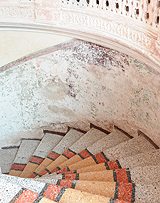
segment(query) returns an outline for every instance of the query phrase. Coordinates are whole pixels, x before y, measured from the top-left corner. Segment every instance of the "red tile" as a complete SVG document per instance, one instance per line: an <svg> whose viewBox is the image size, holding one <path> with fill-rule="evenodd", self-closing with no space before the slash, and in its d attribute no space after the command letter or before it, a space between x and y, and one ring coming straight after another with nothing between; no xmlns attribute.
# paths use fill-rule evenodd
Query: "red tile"
<svg viewBox="0 0 160 203"><path fill-rule="evenodd" d="M120 200L129 201L127 202L132 202L132 196L133 184L131 183L119 183L118 190L118 199Z"/></svg>
<svg viewBox="0 0 160 203"><path fill-rule="evenodd" d="M101 153L99 153L94 156L98 164L99 163L103 163L109 161L105 156L102 151Z"/></svg>
<svg viewBox="0 0 160 203"><path fill-rule="evenodd" d="M68 173L68 172L72 173L70 170L69 172L67 167L65 168L64 168L60 170L58 170L54 171L58 174L64 173ZM53 174L53 171L52 172Z"/></svg>
<svg viewBox="0 0 160 203"><path fill-rule="evenodd" d="M33 156L32 156L29 161L31 162L39 165L43 162L44 158Z"/></svg>
<svg viewBox="0 0 160 203"><path fill-rule="evenodd" d="M56 200L57 196L60 194L61 190L63 187L55 185L49 185L45 191L44 190L43 196L51 200Z"/></svg>
<svg viewBox="0 0 160 203"><path fill-rule="evenodd" d="M73 173L67 174L63 174L63 179L77 180L79 179L79 174L75 173L71 172Z"/></svg>
<svg viewBox="0 0 160 203"><path fill-rule="evenodd" d="M57 153L52 151L52 152L49 153L47 157L53 160L55 160L61 155Z"/></svg>
<svg viewBox="0 0 160 203"><path fill-rule="evenodd" d="M129 181L127 174L127 172L125 168L123 169L117 169L115 170L116 176L116 180L117 182L121 182L128 183Z"/></svg>
<svg viewBox="0 0 160 203"><path fill-rule="evenodd" d="M22 164L14 163L13 165L12 163L11 170L16 170L23 171L26 166L26 164Z"/></svg>
<svg viewBox="0 0 160 203"><path fill-rule="evenodd" d="M61 180L58 182L58 186L59 185L63 187L73 188L73 181L71 180Z"/></svg>
<svg viewBox="0 0 160 203"><path fill-rule="evenodd" d="M120 167L116 161L108 161L107 164L108 165L110 170L119 169Z"/></svg>
<svg viewBox="0 0 160 203"><path fill-rule="evenodd" d="M119 199L115 200L114 199L114 203L130 203L130 202L122 200L117 200Z"/></svg>
<svg viewBox="0 0 160 203"><path fill-rule="evenodd" d="M84 159L90 157L91 155L91 153L86 149L84 150L79 153L80 157Z"/></svg>
<svg viewBox="0 0 160 203"><path fill-rule="evenodd" d="M24 190L22 193L17 199L14 203L34 203L34 202L38 197L38 193L33 192L29 190Z"/></svg>
<svg viewBox="0 0 160 203"><path fill-rule="evenodd" d="M67 150L65 150L63 154L63 155L69 159L73 157L76 153L72 151L69 149Z"/></svg>

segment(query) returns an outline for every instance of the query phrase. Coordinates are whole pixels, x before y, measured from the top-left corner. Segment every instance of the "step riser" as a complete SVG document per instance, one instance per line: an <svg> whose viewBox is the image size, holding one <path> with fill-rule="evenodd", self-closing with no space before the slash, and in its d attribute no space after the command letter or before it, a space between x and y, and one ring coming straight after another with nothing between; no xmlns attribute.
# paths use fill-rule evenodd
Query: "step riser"
<svg viewBox="0 0 160 203"><path fill-rule="evenodd" d="M23 171L20 177L30 177L36 169L43 161L46 157L49 151L53 149L61 140L63 137L61 134L60 136L58 132L57 134L45 134L36 150L35 151L32 157L31 157L29 162Z"/></svg>
<svg viewBox="0 0 160 203"><path fill-rule="evenodd" d="M108 135L96 129L93 128L90 130L85 134L84 134L82 138L81 138L76 142L67 150L64 151L62 155L57 159L59 159L57 162L57 160L53 162L48 166L46 168L47 170L45 171L50 171L50 172L55 170L59 165L65 162L69 159L70 159L75 156L74 155L79 153L84 149L85 149L91 145L105 137L109 136Z"/></svg>
<svg viewBox="0 0 160 203"><path fill-rule="evenodd" d="M135 199L134 195L135 188L134 184L129 183L127 184L122 184L107 182L108 183L103 182L85 181L76 181L66 180L62 180L57 183L57 184L63 187L67 187L82 191L102 196L109 197L114 199L125 200L123 201L133 202L134 198ZM119 191L123 191L123 193L121 192Z"/></svg>
<svg viewBox="0 0 160 203"><path fill-rule="evenodd" d="M9 174L12 175L16 176L20 176L20 175L26 166L29 161L30 158L35 151L38 146L40 142L40 140L26 139L28 140L22 140L21 144L17 153L16 157L14 161L14 164L12 164L11 169Z"/></svg>
<svg viewBox="0 0 160 203"><path fill-rule="evenodd" d="M68 158L69 159L58 166L58 170L61 169L62 169L67 166L69 166L77 162L87 158L88 157L92 155L94 155L108 148L112 147L125 141L129 140L129 137L125 134L118 130L115 130L106 136L102 138L90 146L86 149L79 152L80 151L76 152L79 154L75 155L73 154L75 153L70 153L70 151L66 152L63 153L65 157L66 157ZM49 167L48 165L47 170L51 172L51 173L56 171L57 170L52 168L54 167Z"/></svg>
<svg viewBox="0 0 160 203"><path fill-rule="evenodd" d="M74 143L81 138L84 134L82 132L72 129L69 130L69 131L59 143L54 149L53 148L51 152L49 152L49 153L42 163L37 168L34 172L36 174L40 176L45 174L45 168L58 158L62 153Z"/></svg>

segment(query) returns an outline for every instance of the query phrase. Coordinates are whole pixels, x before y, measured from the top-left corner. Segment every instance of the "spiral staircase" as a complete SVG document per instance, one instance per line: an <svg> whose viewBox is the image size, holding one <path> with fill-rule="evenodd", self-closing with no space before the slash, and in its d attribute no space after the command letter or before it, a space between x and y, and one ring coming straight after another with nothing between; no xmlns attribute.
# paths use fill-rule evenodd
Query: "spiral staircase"
<svg viewBox="0 0 160 203"><path fill-rule="evenodd" d="M160 203L160 152L159 145L155 141L159 135L155 138L138 128L135 134L126 132L126 125L123 129L118 127L113 123L112 129L102 127L96 124L90 124L90 129L77 128L77 126L68 126L65 132L63 127L59 127L58 131L43 129L40 138L32 134L31 138L23 138L19 140L19 146L5 146L0 149L0 165L1 169L0 180L0 203L49 203L53 202L70 203ZM160 0L51 0L6 0L0 2L0 30L22 30L47 33L57 33L77 38L88 42L95 43L103 47L108 47L121 52L135 58L148 65L149 69L159 76L160 70ZM31 55L15 62L0 67L2 72L7 70L14 65L31 59ZM33 58L44 54L35 54ZM69 45L63 45L62 49ZM49 48L45 54L51 51ZM103 61L100 57L101 66Z"/></svg>
<svg viewBox="0 0 160 203"><path fill-rule="evenodd" d="M69 128L65 134L60 128L58 132L43 130L43 139L22 139L20 146L15 146L5 147L0 150L0 164L2 173L0 176L0 189L1 195L0 202L5 203L13 202L16 203L33 203L37 202L46 203L54 202L71 203L104 203L102 202L129 203L133 202L142 203L155 203L159 202L160 192L160 182L159 170L160 152L157 146L141 132L137 133L137 136L133 137L124 131L115 126L113 130L110 132L92 124L88 132L79 129Z"/></svg>

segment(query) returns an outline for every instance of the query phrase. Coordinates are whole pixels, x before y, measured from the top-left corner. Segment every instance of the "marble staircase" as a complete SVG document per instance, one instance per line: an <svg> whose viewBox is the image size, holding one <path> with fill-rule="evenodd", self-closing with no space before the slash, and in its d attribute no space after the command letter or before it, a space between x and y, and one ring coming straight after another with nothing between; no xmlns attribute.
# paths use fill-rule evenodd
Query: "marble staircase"
<svg viewBox="0 0 160 203"><path fill-rule="evenodd" d="M52 202L69 203L134 203L158 203L160 195L160 177L159 173L160 167L160 149L142 133L138 133L135 137L116 127L110 132L99 127L91 125L88 132L79 129L69 128L65 134L64 132L44 131L43 139L22 139L19 146L11 146L0 149L0 165L1 169L0 180L0 203L48 203Z"/></svg>

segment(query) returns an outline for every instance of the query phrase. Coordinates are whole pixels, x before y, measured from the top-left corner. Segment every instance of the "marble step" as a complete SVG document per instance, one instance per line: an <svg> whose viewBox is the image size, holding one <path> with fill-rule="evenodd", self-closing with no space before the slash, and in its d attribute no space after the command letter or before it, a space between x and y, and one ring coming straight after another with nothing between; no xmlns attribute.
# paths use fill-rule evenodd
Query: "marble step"
<svg viewBox="0 0 160 203"><path fill-rule="evenodd" d="M12 147L5 147L1 149L0 150L0 162L1 172L5 174L8 174L12 164L13 163L19 148L20 147L14 146L10 146Z"/></svg>
<svg viewBox="0 0 160 203"><path fill-rule="evenodd" d="M101 159L101 163L105 163L108 169L126 168L127 168L131 169L140 166L138 167L150 166L154 166L159 165L160 161L160 149L156 149L156 150L147 151L142 153L137 154L133 156L125 157L123 159L123 157L118 160L109 161L104 155L104 159ZM95 162L89 162L88 158L81 161L76 164L79 164L79 167L75 167L77 168L70 171L78 170L82 169L83 171L83 168L93 166L99 165L97 161L97 164L95 164ZM70 170L68 166L67 170ZM103 158L102 156L101 158Z"/></svg>
<svg viewBox="0 0 160 203"><path fill-rule="evenodd" d="M133 183L134 182L140 184L150 184L158 182L160 182L160 178L159 173L160 169L160 165L152 165L150 166L139 166L134 168L128 169L127 169ZM75 173L80 173L101 171L108 170L108 167L106 163L102 163L100 164L94 165L73 171ZM71 174L71 171L70 172Z"/></svg>
<svg viewBox="0 0 160 203"><path fill-rule="evenodd" d="M83 132L75 129L70 129L68 132L63 138L57 145L57 146L52 149L48 154L47 156L42 162L36 169L34 172L34 173L32 177L34 177L38 175L40 176L45 174L43 174L45 168L54 161L67 149L74 143L81 138L84 134Z"/></svg>
<svg viewBox="0 0 160 203"><path fill-rule="evenodd" d="M46 168L46 172L49 173L55 170L57 166L58 166L68 160L72 158L76 161L81 160L81 157L79 155L75 155L79 153L84 149L85 149L89 146L93 144L99 140L100 140L108 136L107 134L95 128L91 128L87 133L85 133L82 137L66 150L65 150L61 156L60 156L54 161L49 165ZM87 154L89 153L86 150ZM102 142L101 143L102 145Z"/></svg>
<svg viewBox="0 0 160 203"><path fill-rule="evenodd" d="M70 188L66 188L61 186L55 185L51 185L45 184L45 186L39 195L38 193L21 187L20 185L9 183L4 180L0 180L0 192L1 196L0 201L2 203L25 203L23 202L29 203L33 203L37 202L44 203L44 202L48 203L52 201L63 203L81 203L79 202L88 203L100 203L98 202L105 203L110 203L111 199L112 198L103 197L105 196L96 195L78 190Z"/></svg>
<svg viewBox="0 0 160 203"><path fill-rule="evenodd" d="M63 187L73 188L74 189L86 192L93 194L111 198L125 201L129 202L133 202L135 198L135 184L131 183L124 183L108 182L92 181L88 181L82 180L84 181L78 180L74 181L70 180L61 180L57 182L57 184Z"/></svg>
<svg viewBox="0 0 160 203"><path fill-rule="evenodd" d="M160 182L156 182L158 183L146 184L137 184L136 182L135 186L135 190L132 191L135 193L134 198L135 196L135 201L131 201L137 203L159 203L160 191ZM53 179L54 184L61 184L61 182L63 186L65 180L60 180L59 179L57 183L57 179ZM124 190L119 190L117 194L121 194L120 195L124 194L123 191ZM68 184L72 182L74 180L70 181L72 180L66 180L70 182ZM49 176L54 176L52 175L51 175ZM110 202L115 202L113 201L112 201ZM132 202L130 201L129 201L130 203ZM47 181L50 179L46 180ZM86 181L85 179L84 181Z"/></svg>
<svg viewBox="0 0 160 203"><path fill-rule="evenodd" d="M65 134L66 133L54 132L56 133L52 132L53 133L49 132L51 133L45 133L44 136L41 141L37 148L34 152L32 156L24 169L20 176L21 177L31 177L31 176L35 170L43 161L46 157L49 151L53 149L61 140Z"/></svg>
<svg viewBox="0 0 160 203"><path fill-rule="evenodd" d="M4 180L0 180L0 203L33 203L37 202L42 203L53 203L55 202L46 197L45 196L44 194L42 197L42 195L32 191L25 188L23 188L19 185L8 182L7 182Z"/></svg>
<svg viewBox="0 0 160 203"><path fill-rule="evenodd" d="M52 174L35 179L41 181L42 181L54 184L56 184L56 181L59 180L63 179L78 180L98 181L109 182L117 182L130 183L131 181L131 175L129 169L127 169L123 168L125 169L108 170L98 171L79 173L75 173L73 172L61 174L56 175Z"/></svg>
<svg viewBox="0 0 160 203"><path fill-rule="evenodd" d="M40 181L28 178L21 178L16 176L12 176L3 174L1 175L0 176L0 182L11 183L15 185L18 185L22 187L37 193L40 194L43 189L44 188L46 183L41 181L40 183Z"/></svg>
<svg viewBox="0 0 160 203"><path fill-rule="evenodd" d="M148 141L145 137L141 136L139 136L127 141L126 141L115 146L105 150L95 155L93 155L83 160L69 166L68 167L69 170L75 170L92 165L98 164L99 163L108 162L109 167L110 169L119 168L120 166L119 162L118 161L114 162L108 161L111 160L118 160L121 158L123 158L136 155L137 154L147 151L151 151L155 149L154 145Z"/></svg>
<svg viewBox="0 0 160 203"><path fill-rule="evenodd" d="M122 184L114 182L86 181L80 180L76 181L68 180L58 180L54 183L57 185L64 187L71 188L82 191L87 192L94 194L103 196L113 198L115 197L118 190L123 187L123 197L118 197L119 200L123 200L128 201L134 197L132 197L133 195L132 190L134 190L134 184L130 183L124 183ZM21 186L21 188L25 188L39 194L43 191L47 184L44 182L39 182L33 179L27 179L18 177L3 175L0 176L0 181L4 183L9 183L7 182ZM130 189L130 193L128 193L129 191ZM126 188L127 190L124 189ZM124 196L125 193L125 198Z"/></svg>
<svg viewBox="0 0 160 203"><path fill-rule="evenodd" d="M112 132L103 138L102 138L96 142L92 145L88 147L84 150L83 150L78 154L74 156L65 162L61 164L57 167L57 170L51 171L52 173L58 170L62 170L63 169L67 166L71 165L88 157L92 155L94 155L99 152L103 151L109 148L117 145L130 139L132 138L125 133L117 129L114 129Z"/></svg>
<svg viewBox="0 0 160 203"><path fill-rule="evenodd" d="M40 140L38 139L22 139L20 146L17 153L10 170L9 174L12 175L16 176L20 176L22 172L26 166L30 158L38 146L40 142Z"/></svg>

